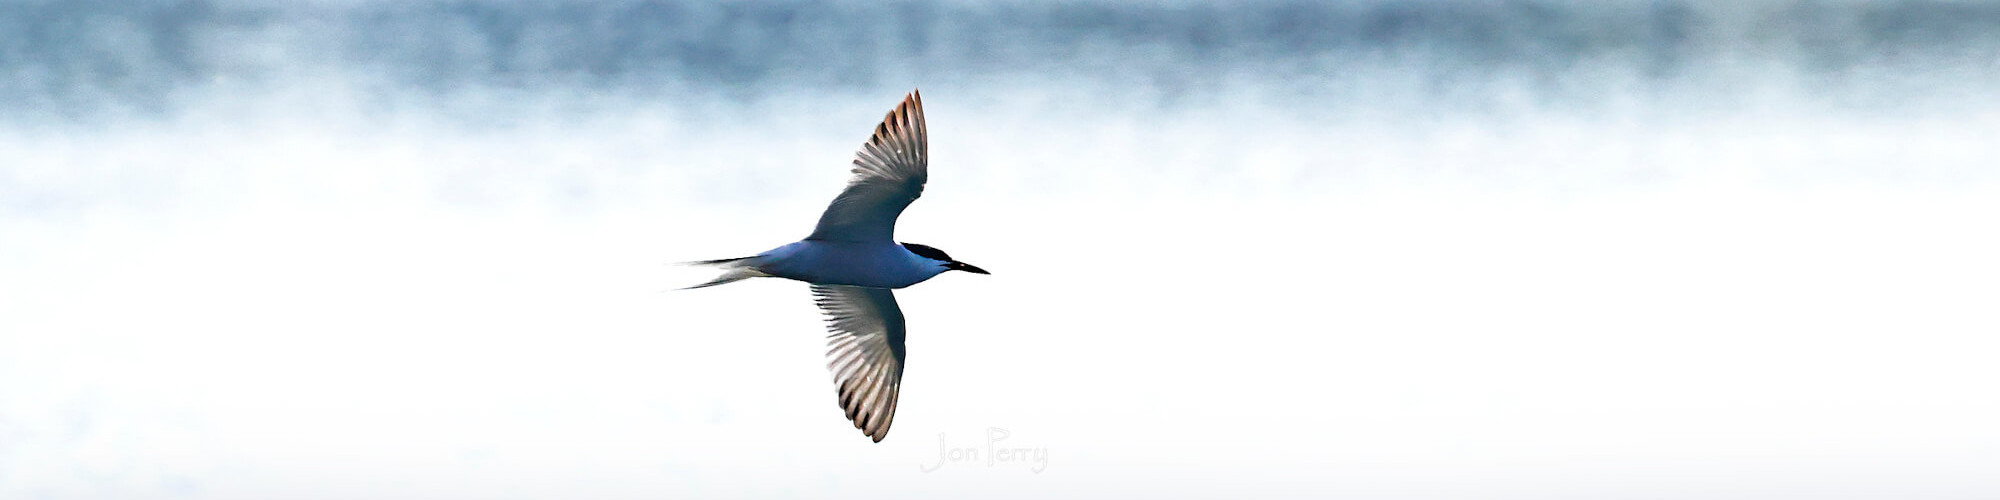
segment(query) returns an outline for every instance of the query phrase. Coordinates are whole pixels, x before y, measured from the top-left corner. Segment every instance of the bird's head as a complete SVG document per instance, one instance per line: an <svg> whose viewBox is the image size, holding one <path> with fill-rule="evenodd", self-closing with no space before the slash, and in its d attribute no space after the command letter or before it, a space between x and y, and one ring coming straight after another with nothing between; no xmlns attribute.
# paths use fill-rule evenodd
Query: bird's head
<svg viewBox="0 0 2000 500"><path fill-rule="evenodd" d="M981 274L991 274L978 267L952 259L945 252L926 245L911 243L901 243L907 250L920 257L936 262L946 270L955 270Z"/></svg>

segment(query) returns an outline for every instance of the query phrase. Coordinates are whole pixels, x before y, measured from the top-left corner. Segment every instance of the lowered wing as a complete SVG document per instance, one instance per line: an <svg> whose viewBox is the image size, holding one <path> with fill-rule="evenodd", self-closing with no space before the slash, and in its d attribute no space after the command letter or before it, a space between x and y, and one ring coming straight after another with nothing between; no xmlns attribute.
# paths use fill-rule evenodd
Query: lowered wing
<svg viewBox="0 0 2000 500"><path fill-rule="evenodd" d="M816 303L826 315L829 331L828 366L837 385L840 404L848 419L874 441L879 442L886 436L895 413L905 356L905 328L903 315L890 289L835 285L812 284Z"/></svg>

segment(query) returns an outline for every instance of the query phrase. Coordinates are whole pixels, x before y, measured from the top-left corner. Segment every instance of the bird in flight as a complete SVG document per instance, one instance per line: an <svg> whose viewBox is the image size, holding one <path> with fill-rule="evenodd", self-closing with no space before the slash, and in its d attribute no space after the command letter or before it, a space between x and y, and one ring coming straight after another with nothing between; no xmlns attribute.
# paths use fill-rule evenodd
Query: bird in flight
<svg viewBox="0 0 2000 500"><path fill-rule="evenodd" d="M895 412L906 355L904 318L891 290L907 287L952 270L990 274L981 268L955 260L942 251L926 245L894 242L894 227L899 214L921 194L927 179L927 139L920 95L914 90L882 121L856 155L850 181L821 216L814 231L804 239L753 256L691 263L721 270L719 277L689 288L701 288L757 277L780 277L809 283L816 303L826 317L829 334L828 366L837 384L838 401L850 422L877 443L886 436Z"/></svg>

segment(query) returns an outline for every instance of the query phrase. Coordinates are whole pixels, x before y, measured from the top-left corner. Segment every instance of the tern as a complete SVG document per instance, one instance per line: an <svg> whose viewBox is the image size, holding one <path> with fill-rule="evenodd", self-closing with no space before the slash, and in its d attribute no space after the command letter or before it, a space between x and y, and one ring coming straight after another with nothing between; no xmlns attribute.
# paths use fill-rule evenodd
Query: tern
<svg viewBox="0 0 2000 500"><path fill-rule="evenodd" d="M856 154L849 183L822 214L812 234L801 240L749 257L692 262L722 271L714 280L687 288L701 288L757 277L775 277L807 282L829 328L828 366L837 386L838 402L853 425L877 443L886 436L895 413L905 361L905 319L891 291L920 283L950 270L989 274L984 269L952 259L948 254L931 246L893 241L896 219L921 193L927 180L927 136L920 95L914 90L886 116Z"/></svg>

